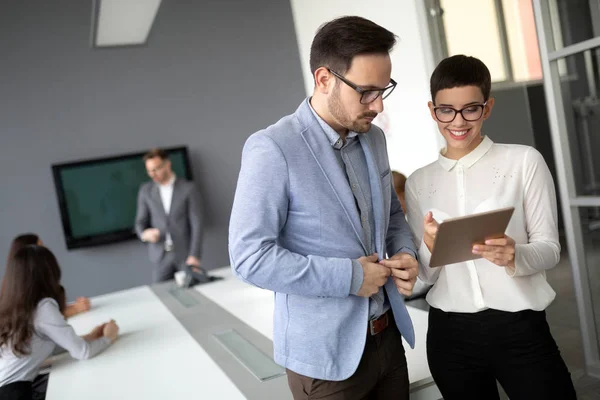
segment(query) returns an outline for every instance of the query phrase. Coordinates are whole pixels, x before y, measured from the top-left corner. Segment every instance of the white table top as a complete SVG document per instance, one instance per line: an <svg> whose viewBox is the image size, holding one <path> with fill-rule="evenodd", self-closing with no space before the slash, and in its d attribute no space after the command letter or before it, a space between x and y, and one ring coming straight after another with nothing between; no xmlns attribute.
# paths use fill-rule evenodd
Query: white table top
<svg viewBox="0 0 600 400"><path fill-rule="evenodd" d="M95 326L112 318L119 324L121 337L103 353L90 360L79 361L64 356L52 365L47 394L47 400L136 399L187 399L202 393L202 398L235 400L245 398L227 376L214 362L147 286L92 298L92 310L68 320L79 334L85 334Z"/></svg>
<svg viewBox="0 0 600 400"><path fill-rule="evenodd" d="M59 358L52 366L47 393L47 400L94 399L154 399L202 397L208 399L236 400L245 398L241 391L181 324L149 287L145 286L92 298L92 310L74 317L69 320L79 334L86 334L95 326L114 318L119 325L121 336L115 344L94 358L86 361L76 361L67 356ZM196 286L197 291L270 340L273 334L273 293L247 284L232 276L230 267L209 271L214 275L221 276L226 279L209 284ZM405 345L411 386L418 386L431 380L426 357L425 339L427 328L427 312L409 307L409 312L413 320L417 344L414 350Z"/></svg>
<svg viewBox="0 0 600 400"><path fill-rule="evenodd" d="M229 266L210 271L211 275L220 276L226 279L207 285L199 285L194 288L196 290L271 340L273 339L273 320L274 296L272 292L249 285L234 277ZM425 342L428 324L428 313L408 306L408 310L414 325L416 342L415 349L411 349L408 344L404 341L409 373L409 382L414 383L431 378L431 374L428 367Z"/></svg>

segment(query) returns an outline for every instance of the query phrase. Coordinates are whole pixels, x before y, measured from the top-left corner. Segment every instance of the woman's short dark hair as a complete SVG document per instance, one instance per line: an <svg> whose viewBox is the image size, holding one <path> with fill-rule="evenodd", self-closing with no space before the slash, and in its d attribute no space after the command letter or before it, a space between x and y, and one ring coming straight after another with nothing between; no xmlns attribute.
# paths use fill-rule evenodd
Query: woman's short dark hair
<svg viewBox="0 0 600 400"><path fill-rule="evenodd" d="M0 347L10 346L15 355L20 356L28 354L30 350L30 341L34 331L34 317L39 302L45 298L51 298L57 301L60 311L64 311L66 304L64 289L60 286L61 271L56 259L52 252L43 246L33 245L27 245L17 251L12 259L8 263L2 283L0 294Z"/></svg>
<svg viewBox="0 0 600 400"><path fill-rule="evenodd" d="M455 55L441 61L435 69L430 80L431 101L435 103L435 97L439 91L456 87L475 86L480 88L485 101L489 99L491 88L491 76L488 68L482 61L474 57L463 55Z"/></svg>
<svg viewBox="0 0 600 400"><path fill-rule="evenodd" d="M347 16L330 21L319 28L312 42L310 53L310 68L313 75L318 68L323 67L329 68L340 74L344 74L348 71L355 56L366 54L388 54L396 43L396 37L393 33L369 20L355 16Z"/></svg>

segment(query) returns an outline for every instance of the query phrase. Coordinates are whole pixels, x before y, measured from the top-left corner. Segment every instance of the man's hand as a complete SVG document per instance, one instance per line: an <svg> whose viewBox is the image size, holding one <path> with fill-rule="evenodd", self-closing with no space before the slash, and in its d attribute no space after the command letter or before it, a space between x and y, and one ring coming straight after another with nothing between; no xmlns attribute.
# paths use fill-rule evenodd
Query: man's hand
<svg viewBox="0 0 600 400"><path fill-rule="evenodd" d="M158 241L160 237L160 233L159 229L155 228L148 228L143 231L141 237L143 241L153 243L159 242Z"/></svg>
<svg viewBox="0 0 600 400"><path fill-rule="evenodd" d="M490 239L485 241L485 245L474 245L472 252L479 255L493 263L499 266L512 268L515 269L515 241L510 237L504 234L504 237L497 239Z"/></svg>
<svg viewBox="0 0 600 400"><path fill-rule="evenodd" d="M198 267L200 267L200 261L197 257L193 256L190 255L186 260L186 265L190 265Z"/></svg>
<svg viewBox="0 0 600 400"><path fill-rule="evenodd" d="M433 214L430 210L424 217L424 235L423 239L426 245L430 252L432 252L439 225L437 221L433 218Z"/></svg>
<svg viewBox="0 0 600 400"><path fill-rule="evenodd" d="M376 253L369 256L364 256L358 259L358 261L361 265L363 269L363 283L357 294L358 296L365 297L370 297L379 291L380 287L384 285L390 275L390 269L378 263L378 256Z"/></svg>
<svg viewBox="0 0 600 400"><path fill-rule="evenodd" d="M407 253L399 252L389 259L380 261L380 264L390 269L392 277L399 292L405 296L411 296L418 274L418 262L413 256Z"/></svg>

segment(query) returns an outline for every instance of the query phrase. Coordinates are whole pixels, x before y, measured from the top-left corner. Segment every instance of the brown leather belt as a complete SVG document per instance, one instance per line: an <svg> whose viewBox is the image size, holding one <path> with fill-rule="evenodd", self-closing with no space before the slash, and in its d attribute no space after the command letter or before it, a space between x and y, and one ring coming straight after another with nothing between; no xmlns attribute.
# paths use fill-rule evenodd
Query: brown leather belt
<svg viewBox="0 0 600 400"><path fill-rule="evenodd" d="M387 328L389 324L389 311L388 311L376 319L370 320L368 323L368 333L372 336L374 336L378 334Z"/></svg>

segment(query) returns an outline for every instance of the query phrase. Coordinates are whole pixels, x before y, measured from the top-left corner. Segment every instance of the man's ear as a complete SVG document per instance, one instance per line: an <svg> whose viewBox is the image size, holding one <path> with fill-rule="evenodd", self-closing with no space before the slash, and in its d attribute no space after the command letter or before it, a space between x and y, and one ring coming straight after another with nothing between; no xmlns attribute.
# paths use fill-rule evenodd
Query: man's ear
<svg viewBox="0 0 600 400"><path fill-rule="evenodd" d="M321 67L315 70L314 76L315 86L315 90L323 94L329 94L334 83L335 83L335 79L326 67Z"/></svg>

